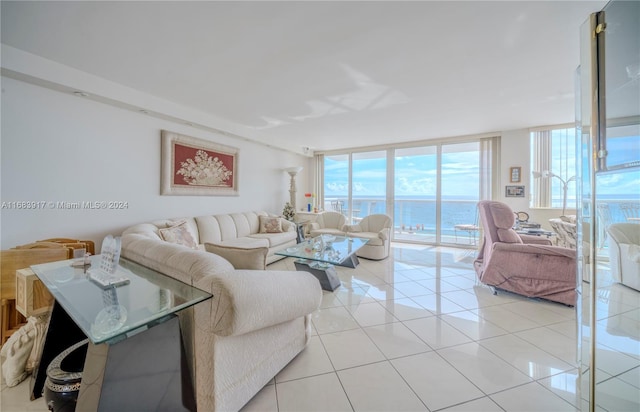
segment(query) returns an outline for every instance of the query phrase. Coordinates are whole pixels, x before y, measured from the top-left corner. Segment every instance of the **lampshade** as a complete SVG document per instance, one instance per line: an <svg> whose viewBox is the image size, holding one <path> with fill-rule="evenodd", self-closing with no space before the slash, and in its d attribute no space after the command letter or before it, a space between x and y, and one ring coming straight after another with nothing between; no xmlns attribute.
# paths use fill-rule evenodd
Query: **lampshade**
<svg viewBox="0 0 640 412"><path fill-rule="evenodd" d="M293 167L285 168L284 171L285 171L291 175L294 175L303 170L303 167L301 166L295 166L297 167Z"/></svg>

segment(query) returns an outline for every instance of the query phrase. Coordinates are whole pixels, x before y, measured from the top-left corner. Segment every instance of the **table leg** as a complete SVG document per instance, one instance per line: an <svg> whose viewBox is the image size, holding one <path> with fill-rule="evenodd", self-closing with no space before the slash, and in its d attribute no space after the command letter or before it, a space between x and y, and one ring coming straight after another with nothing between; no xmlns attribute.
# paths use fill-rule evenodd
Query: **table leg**
<svg viewBox="0 0 640 412"><path fill-rule="evenodd" d="M354 268L359 264L359 260L355 253L353 253L339 265L345 267Z"/></svg>
<svg viewBox="0 0 640 412"><path fill-rule="evenodd" d="M196 411L193 387L187 365L184 347L182 343L178 318L174 316L170 319L154 326L147 330L113 344L89 344L77 406L77 410L122 411L164 410L171 411Z"/></svg>
<svg viewBox="0 0 640 412"><path fill-rule="evenodd" d="M46 370L51 361L59 354L74 344L87 338L82 331L56 301L53 306L52 311L46 331L44 343L42 346L42 352L39 357L39 362L35 369L30 381L30 392L31 400L41 398L46 378Z"/></svg>
<svg viewBox="0 0 640 412"><path fill-rule="evenodd" d="M294 264L297 270L304 271L308 272L312 274L318 279L323 290L333 291L341 285L337 272L334 266L330 265L328 267L320 269L321 268L314 268L310 267L308 263L294 261Z"/></svg>

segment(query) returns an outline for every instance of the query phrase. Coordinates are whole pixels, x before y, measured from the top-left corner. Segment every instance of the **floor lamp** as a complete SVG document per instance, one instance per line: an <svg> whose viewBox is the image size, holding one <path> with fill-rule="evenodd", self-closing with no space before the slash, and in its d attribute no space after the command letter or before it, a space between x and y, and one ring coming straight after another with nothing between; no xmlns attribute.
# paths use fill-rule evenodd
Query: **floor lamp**
<svg viewBox="0 0 640 412"><path fill-rule="evenodd" d="M559 175L547 170L542 172L532 171L534 178L550 178L554 177L559 179L562 184L563 192L563 203L562 216L565 216L567 198L568 184L577 178L574 176L565 181Z"/></svg>
<svg viewBox="0 0 640 412"><path fill-rule="evenodd" d="M296 190L295 177L303 168L301 165L296 167L291 167L284 169L290 176L290 186L289 190L290 194L290 203L293 208L293 210L297 210L296 205Z"/></svg>

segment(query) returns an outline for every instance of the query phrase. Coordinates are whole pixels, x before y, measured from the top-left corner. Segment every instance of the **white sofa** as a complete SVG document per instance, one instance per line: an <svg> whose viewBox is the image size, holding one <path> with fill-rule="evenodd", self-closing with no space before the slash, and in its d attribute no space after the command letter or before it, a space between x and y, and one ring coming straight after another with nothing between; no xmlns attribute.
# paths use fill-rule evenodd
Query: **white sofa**
<svg viewBox="0 0 640 412"><path fill-rule="evenodd" d="M237 270L221 256L201 250L204 242L221 242L233 246L253 246L255 242L269 242L271 253L289 242L281 239L287 235L258 233L259 217L264 211L179 219L187 222L188 230L197 242L195 248L163 240L160 231L175 223L176 219L157 221L133 226L122 233L122 256L213 294L213 298L180 312L180 321L199 411L238 411L307 345L311 332L310 315L319 307L322 293L318 280L310 273L297 271Z"/></svg>
<svg viewBox="0 0 640 412"><path fill-rule="evenodd" d="M261 217L279 218L264 212L250 212L167 219L163 219L136 225L127 229L125 233L141 233L163 241L162 232L182 222L200 250L205 250L206 243L234 248L247 249L262 248L266 247L268 250L266 264L285 258L274 253L296 244L297 234L295 224L284 219L279 219L283 231L268 233L261 232L260 221Z"/></svg>
<svg viewBox="0 0 640 412"><path fill-rule="evenodd" d="M640 224L636 223L613 223L607 229L609 237L609 250L611 273L613 278L620 283L627 286L640 291Z"/></svg>

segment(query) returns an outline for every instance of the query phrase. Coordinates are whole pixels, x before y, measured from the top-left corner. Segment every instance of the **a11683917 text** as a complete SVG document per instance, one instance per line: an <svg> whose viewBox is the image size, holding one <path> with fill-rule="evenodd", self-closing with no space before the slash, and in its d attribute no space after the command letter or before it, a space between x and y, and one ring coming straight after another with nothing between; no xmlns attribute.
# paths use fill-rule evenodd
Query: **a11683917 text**
<svg viewBox="0 0 640 412"><path fill-rule="evenodd" d="M69 210L102 210L106 209L110 210L129 209L129 201L115 201L97 200L75 201L58 201L37 200L35 201L5 201L1 202L1 209L6 210L36 210L40 209Z"/></svg>

